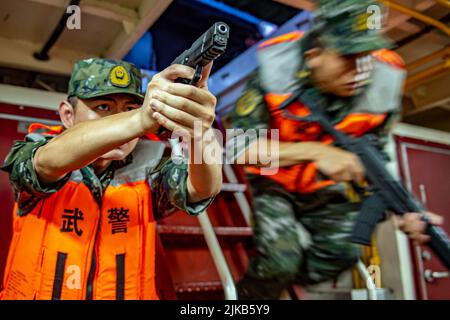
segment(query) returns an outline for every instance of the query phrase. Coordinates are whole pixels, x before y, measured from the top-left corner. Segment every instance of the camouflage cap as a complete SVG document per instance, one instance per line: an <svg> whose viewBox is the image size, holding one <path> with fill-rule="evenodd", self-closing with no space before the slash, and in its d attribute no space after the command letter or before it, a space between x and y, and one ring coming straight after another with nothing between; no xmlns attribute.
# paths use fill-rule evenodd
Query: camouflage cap
<svg viewBox="0 0 450 320"><path fill-rule="evenodd" d="M311 33L315 35L326 47L334 48L343 54L354 54L367 51L371 51L391 47L391 42L380 34L381 24L383 19L384 7L376 1L372 0L318 0L316 7L315 16Z"/></svg>
<svg viewBox="0 0 450 320"><path fill-rule="evenodd" d="M124 93L133 95L143 99L141 83L141 72L137 67L130 63L124 61L107 59L91 58L92 59L81 60L75 63L69 83L68 96L75 96L82 99L87 99L115 93Z"/></svg>

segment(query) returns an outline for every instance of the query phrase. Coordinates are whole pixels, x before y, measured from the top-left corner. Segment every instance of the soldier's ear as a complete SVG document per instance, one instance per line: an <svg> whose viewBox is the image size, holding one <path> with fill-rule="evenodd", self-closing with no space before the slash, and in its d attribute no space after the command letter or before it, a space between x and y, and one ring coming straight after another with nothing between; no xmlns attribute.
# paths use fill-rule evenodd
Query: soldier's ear
<svg viewBox="0 0 450 320"><path fill-rule="evenodd" d="M73 106L67 101L62 101L59 106L59 109L58 109L61 121L63 125L66 129L71 128L75 123L75 111Z"/></svg>
<svg viewBox="0 0 450 320"><path fill-rule="evenodd" d="M318 47L316 47L308 50L304 52L304 58L307 65L310 69L312 69L321 64L320 58L323 51L324 50Z"/></svg>

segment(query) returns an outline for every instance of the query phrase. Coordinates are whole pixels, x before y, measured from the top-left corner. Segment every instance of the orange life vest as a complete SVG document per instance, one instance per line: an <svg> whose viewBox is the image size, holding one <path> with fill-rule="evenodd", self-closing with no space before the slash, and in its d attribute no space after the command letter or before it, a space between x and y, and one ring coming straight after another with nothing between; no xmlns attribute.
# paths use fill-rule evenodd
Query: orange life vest
<svg viewBox="0 0 450 320"><path fill-rule="evenodd" d="M4 278L4 288L0 296L4 299L158 299L155 283L155 237L156 227L152 208L151 191L147 178L148 171L159 163L164 148L160 142L140 140L133 152L133 162L117 170L109 185L104 192L101 208L97 203L90 191L83 181L80 171L72 172L70 179L60 190L39 202L33 210L23 217L16 216L17 203L14 208L13 237L10 247ZM57 128L51 128L52 133L58 132Z"/></svg>
<svg viewBox="0 0 450 320"><path fill-rule="evenodd" d="M285 117L279 107L285 100L289 98L290 93L284 94L269 92L264 97L271 116L271 121L270 125L271 129L279 129L279 139L283 142L319 141L325 144L332 144L333 138L329 135L324 135L321 128L318 124L299 121ZM276 174L268 175L264 176L275 181L280 184L287 190L291 192L308 193L312 193L322 188L335 184L333 180L319 180L318 173L315 164L311 162L306 162L288 167L281 167ZM339 130L355 137L361 136L384 123L388 115L387 113L382 113L354 112L349 114L340 122L334 127ZM374 58L395 68L404 69L404 63L401 57L396 53L389 50L383 49L372 53ZM258 49L262 51L269 47L287 43L299 41L304 33L296 31L265 42L261 44ZM310 111L306 105L297 102L290 105L288 109L290 113L300 117L304 117L309 115ZM253 166L246 166L246 171L255 174L261 174L261 169Z"/></svg>

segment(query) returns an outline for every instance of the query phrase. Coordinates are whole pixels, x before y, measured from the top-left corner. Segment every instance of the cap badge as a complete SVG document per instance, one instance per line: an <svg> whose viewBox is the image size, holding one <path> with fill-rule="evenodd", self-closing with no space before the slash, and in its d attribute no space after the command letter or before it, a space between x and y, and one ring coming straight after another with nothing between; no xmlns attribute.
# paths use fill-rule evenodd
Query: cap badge
<svg viewBox="0 0 450 320"><path fill-rule="evenodd" d="M112 85L119 87L128 87L130 84L130 76L128 72L124 66L118 65L113 68L110 73L110 80Z"/></svg>

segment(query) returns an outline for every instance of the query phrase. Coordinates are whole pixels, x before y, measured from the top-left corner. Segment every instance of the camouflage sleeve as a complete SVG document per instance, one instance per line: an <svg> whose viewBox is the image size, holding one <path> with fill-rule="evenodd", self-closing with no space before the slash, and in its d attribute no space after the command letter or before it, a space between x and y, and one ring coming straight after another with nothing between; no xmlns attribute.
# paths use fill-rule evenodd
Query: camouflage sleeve
<svg viewBox="0 0 450 320"><path fill-rule="evenodd" d="M266 104L264 98L264 94L259 84L257 73L255 72L247 83L243 93L237 101L234 108L231 113L231 119L233 130L232 134L227 136L228 138L226 145L227 157L231 156L232 157L231 161L239 157L251 144L257 140L261 133L261 129L269 129L270 117L268 106Z"/></svg>
<svg viewBox="0 0 450 320"><path fill-rule="evenodd" d="M197 215L199 214L208 208L214 199L214 197L209 198L196 203L189 203L188 198L187 186L188 172L187 164L185 163L178 164L173 162L169 157L163 159L157 167L152 172L149 177L149 180L152 191L153 210L156 219L160 219L165 217L178 210L184 211L190 215Z"/></svg>
<svg viewBox="0 0 450 320"><path fill-rule="evenodd" d="M30 212L40 200L52 194L57 191L69 180L70 173L56 183L48 184L44 185L39 182L33 163L34 154L38 148L46 144L50 138L45 138L37 140L33 140L27 137L25 141L16 141L5 160L1 169L9 174L9 178L15 195L15 200L18 205L17 215L22 216Z"/></svg>

